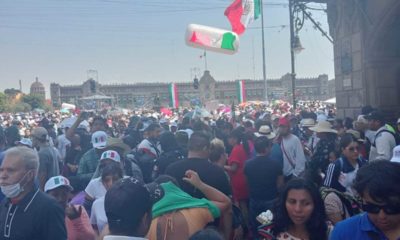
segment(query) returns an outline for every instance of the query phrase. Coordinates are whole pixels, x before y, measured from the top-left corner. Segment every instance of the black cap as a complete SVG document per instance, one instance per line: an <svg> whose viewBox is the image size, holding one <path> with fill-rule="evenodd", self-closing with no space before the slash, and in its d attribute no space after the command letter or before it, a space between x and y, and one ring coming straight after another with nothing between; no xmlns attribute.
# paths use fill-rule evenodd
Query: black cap
<svg viewBox="0 0 400 240"><path fill-rule="evenodd" d="M383 122L384 122L385 118L383 113L379 111L373 111L367 115L366 116L365 118L368 120L377 120Z"/></svg>
<svg viewBox="0 0 400 240"><path fill-rule="evenodd" d="M123 178L113 185L107 192L105 198L105 210L108 220L116 223L124 223L129 222L133 219L138 220L143 217L145 213L151 210L153 204L164 196L164 192L160 186L154 183L146 185L141 180L131 177L129 178Z"/></svg>

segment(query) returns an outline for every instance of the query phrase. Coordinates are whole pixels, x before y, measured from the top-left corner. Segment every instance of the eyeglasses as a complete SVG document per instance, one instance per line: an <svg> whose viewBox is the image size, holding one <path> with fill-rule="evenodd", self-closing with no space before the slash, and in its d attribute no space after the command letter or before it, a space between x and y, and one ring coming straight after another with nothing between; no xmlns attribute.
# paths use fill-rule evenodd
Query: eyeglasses
<svg viewBox="0 0 400 240"><path fill-rule="evenodd" d="M378 205L370 203L365 203L367 204L362 204L362 207L363 211L374 214L378 214L382 209L386 214L391 215L400 214L400 205L394 206L396 205Z"/></svg>

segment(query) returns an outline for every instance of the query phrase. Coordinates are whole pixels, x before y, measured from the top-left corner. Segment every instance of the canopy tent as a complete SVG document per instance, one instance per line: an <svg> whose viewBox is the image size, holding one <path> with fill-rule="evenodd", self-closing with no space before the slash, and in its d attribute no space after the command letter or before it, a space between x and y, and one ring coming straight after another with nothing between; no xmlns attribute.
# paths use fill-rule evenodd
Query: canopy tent
<svg viewBox="0 0 400 240"><path fill-rule="evenodd" d="M332 98L331 98L325 101L324 102L324 103L331 104L336 104L336 97Z"/></svg>

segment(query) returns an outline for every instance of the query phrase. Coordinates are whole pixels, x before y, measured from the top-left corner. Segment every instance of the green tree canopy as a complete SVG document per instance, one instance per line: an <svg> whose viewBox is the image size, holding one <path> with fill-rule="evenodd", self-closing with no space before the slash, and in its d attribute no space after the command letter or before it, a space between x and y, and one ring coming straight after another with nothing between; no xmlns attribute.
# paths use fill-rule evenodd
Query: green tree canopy
<svg viewBox="0 0 400 240"><path fill-rule="evenodd" d="M42 96L38 95L31 94L25 95L24 95L21 102L29 104L31 107L31 109L35 109L38 108L43 109L45 106L45 102Z"/></svg>

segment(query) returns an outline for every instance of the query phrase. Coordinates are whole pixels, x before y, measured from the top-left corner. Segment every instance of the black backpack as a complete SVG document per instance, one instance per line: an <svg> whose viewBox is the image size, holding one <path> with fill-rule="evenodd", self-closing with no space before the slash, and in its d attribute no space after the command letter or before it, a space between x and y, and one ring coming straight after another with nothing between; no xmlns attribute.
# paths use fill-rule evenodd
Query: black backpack
<svg viewBox="0 0 400 240"><path fill-rule="evenodd" d="M361 199L356 198L346 193L341 192L333 188L321 187L320 190L321 196L324 201L328 194L333 192L334 193L338 196L343 204L343 207L346 208L346 209L350 216L358 215L358 214L362 213L361 203ZM342 216L343 218L346 216Z"/></svg>
<svg viewBox="0 0 400 240"><path fill-rule="evenodd" d="M389 133L395 138L396 146L400 145L400 135L397 133L393 133L393 132L386 129L385 129L378 131L375 136L373 143L370 144L374 147L376 147L376 140L381 134L381 133L385 132Z"/></svg>

